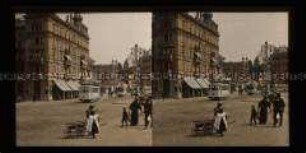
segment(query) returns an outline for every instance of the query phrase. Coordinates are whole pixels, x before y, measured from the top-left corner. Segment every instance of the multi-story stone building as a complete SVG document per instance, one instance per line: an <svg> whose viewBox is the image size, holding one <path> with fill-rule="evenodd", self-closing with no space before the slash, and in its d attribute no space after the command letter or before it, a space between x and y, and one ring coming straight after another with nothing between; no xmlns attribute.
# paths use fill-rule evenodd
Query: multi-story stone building
<svg viewBox="0 0 306 153"><path fill-rule="evenodd" d="M272 79L277 83L285 83L287 82L288 68L288 47L284 46L276 46L267 42L266 42L261 46L261 50L257 57L259 59L260 63L263 67L263 80L268 81L266 82L272 81Z"/></svg>
<svg viewBox="0 0 306 153"><path fill-rule="evenodd" d="M288 76L289 72L288 67L289 62L288 55L288 47L276 47L274 52L271 56L270 58L271 64L271 70L275 83L288 83Z"/></svg>
<svg viewBox="0 0 306 153"><path fill-rule="evenodd" d="M131 51L125 61L128 63L128 67L130 67L126 70L128 80L127 82L132 89L137 89L141 90L146 93L151 92L151 76L150 76L152 72L152 52L149 48L149 50L145 49L142 47L138 46L138 44L134 44L136 45L131 48Z"/></svg>
<svg viewBox="0 0 306 153"><path fill-rule="evenodd" d="M15 25L15 62L16 68L15 66L15 71L21 73L27 73L28 70L26 69L29 62L24 57L28 56L27 55L26 48L27 47L25 42L26 36L27 38L25 19L19 16L16 16ZM27 81L25 78L21 78L16 81L15 91L17 94L16 100L19 101L25 99L29 99L28 95L26 94L29 92L28 89L25 88Z"/></svg>
<svg viewBox="0 0 306 153"><path fill-rule="evenodd" d="M222 70L225 76L232 79L234 81L244 81L250 77L248 71L248 66L246 60L242 60L244 61L232 62L224 62L222 66Z"/></svg>
<svg viewBox="0 0 306 153"><path fill-rule="evenodd" d="M17 71L19 73L34 74L38 76L36 80L30 79L25 80L22 85L17 84L17 95L22 95L21 100L51 100L73 98L77 96L78 92L79 80L86 79L89 74L88 62L89 58L89 42L88 29L82 22L82 16L79 14L72 14L68 15L65 21L55 14L51 13L31 13L25 15L23 20L16 20L16 30L20 32L16 32L16 39L18 42L22 41L24 48L20 50L20 47L16 47L16 52L20 53L15 57L22 56L23 60L20 64L24 66L24 70ZM21 30L24 37L20 37Z"/></svg>
<svg viewBox="0 0 306 153"><path fill-rule="evenodd" d="M145 93L151 93L151 82L152 66L152 57L151 50L147 50L146 52L145 50L142 56L139 61L140 61L140 71L142 76L141 77L141 86Z"/></svg>
<svg viewBox="0 0 306 153"><path fill-rule="evenodd" d="M207 88L207 84L203 85L203 79L209 76L214 76L218 69L214 61L215 57L219 54L219 38L218 25L213 21L212 17L213 17L212 13L197 13L196 18L184 12L153 12L152 31L153 40L152 47L153 72L154 78L152 85L153 97L182 97L200 96L202 88ZM195 80L200 79L200 82Z"/></svg>
<svg viewBox="0 0 306 153"><path fill-rule="evenodd" d="M94 65L94 66L93 70L95 74L94 79L99 81L101 84L102 92L105 92L107 88L108 92L114 91L116 88L120 83L122 79L121 79L119 66L117 60L112 60L112 63L110 64L100 64Z"/></svg>
<svg viewBox="0 0 306 153"><path fill-rule="evenodd" d="M275 49L275 45L271 44L266 41L265 43L261 45L261 49L258 55L257 54L257 58L258 58L260 63L263 64L267 63L269 60L269 58L273 53Z"/></svg>

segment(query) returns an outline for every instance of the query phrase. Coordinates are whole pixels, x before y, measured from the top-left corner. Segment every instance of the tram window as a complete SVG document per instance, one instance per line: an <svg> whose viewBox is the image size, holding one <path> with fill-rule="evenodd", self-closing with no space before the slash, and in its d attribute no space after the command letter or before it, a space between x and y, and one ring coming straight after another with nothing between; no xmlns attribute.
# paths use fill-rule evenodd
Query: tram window
<svg viewBox="0 0 306 153"><path fill-rule="evenodd" d="M92 92L94 93L98 93L98 91L99 93L98 88L92 88Z"/></svg>
<svg viewBox="0 0 306 153"><path fill-rule="evenodd" d="M84 93L89 92L89 89L86 87L85 86L82 90Z"/></svg>
<svg viewBox="0 0 306 153"><path fill-rule="evenodd" d="M224 85L220 87L222 88L220 89L224 90L228 90L229 89L228 86Z"/></svg>
<svg viewBox="0 0 306 153"><path fill-rule="evenodd" d="M119 92L123 92L125 90L122 88L117 88L118 93Z"/></svg>

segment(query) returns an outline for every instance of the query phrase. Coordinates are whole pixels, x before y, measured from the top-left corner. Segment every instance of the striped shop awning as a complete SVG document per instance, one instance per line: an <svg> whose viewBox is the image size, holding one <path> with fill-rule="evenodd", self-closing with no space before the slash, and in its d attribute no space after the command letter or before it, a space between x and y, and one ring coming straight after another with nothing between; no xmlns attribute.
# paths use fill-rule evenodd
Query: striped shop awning
<svg viewBox="0 0 306 153"><path fill-rule="evenodd" d="M184 80L187 84L187 85L193 89L202 89L202 88L197 82L194 77L185 77Z"/></svg>
<svg viewBox="0 0 306 153"><path fill-rule="evenodd" d="M54 81L57 87L61 90L65 92L67 91L71 91L72 89L67 85L65 81L57 79L54 80Z"/></svg>
<svg viewBox="0 0 306 153"><path fill-rule="evenodd" d="M74 91L79 91L79 87L76 85L75 81L68 81L66 82L69 87Z"/></svg>
<svg viewBox="0 0 306 153"><path fill-rule="evenodd" d="M200 85L201 87L205 89L205 88L209 88L209 85L208 80L201 78L197 78L196 80Z"/></svg>

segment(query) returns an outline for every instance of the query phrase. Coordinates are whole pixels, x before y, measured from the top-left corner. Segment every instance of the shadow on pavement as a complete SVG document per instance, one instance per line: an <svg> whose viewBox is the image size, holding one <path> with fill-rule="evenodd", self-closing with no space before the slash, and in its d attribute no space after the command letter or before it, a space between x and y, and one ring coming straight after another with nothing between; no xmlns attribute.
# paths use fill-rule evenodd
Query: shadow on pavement
<svg viewBox="0 0 306 153"><path fill-rule="evenodd" d="M66 136L60 137L60 139L64 139L67 140L72 139L70 140L75 139L95 139L91 137L93 136L85 135L81 135L83 136Z"/></svg>
<svg viewBox="0 0 306 153"><path fill-rule="evenodd" d="M251 125L248 123L244 123L240 125L245 126L258 128L275 128L275 126L271 125L259 125L261 124L253 125L255 124ZM277 125L276 127L278 127Z"/></svg>
<svg viewBox="0 0 306 153"><path fill-rule="evenodd" d="M223 137L219 135L218 134L210 133L200 133L202 134L199 133L197 134L190 134L185 136L188 137Z"/></svg>

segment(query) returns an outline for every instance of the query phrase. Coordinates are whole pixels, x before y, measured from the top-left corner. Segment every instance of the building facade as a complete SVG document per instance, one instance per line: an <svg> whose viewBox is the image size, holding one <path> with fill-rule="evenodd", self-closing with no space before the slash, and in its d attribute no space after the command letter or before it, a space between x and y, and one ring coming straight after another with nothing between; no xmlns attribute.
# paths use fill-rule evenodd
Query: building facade
<svg viewBox="0 0 306 153"><path fill-rule="evenodd" d="M27 57L28 56L26 51L27 45L24 40L27 38L26 27L25 21L23 17L18 16L15 21L15 65L16 63L15 71L21 73L28 73L28 64L29 64L25 57ZM23 100L24 99L29 99L28 94L29 92L27 88L24 87L27 85L27 81L24 77L24 79L21 78L16 81L15 90L16 95L18 95L16 100L19 101Z"/></svg>
<svg viewBox="0 0 306 153"><path fill-rule="evenodd" d="M94 79L99 81L101 84L102 92L106 92L106 90L108 90L107 92L115 91L116 87L120 84L121 80L120 71L118 64L119 63L115 60L112 60L112 63L110 64L98 64L93 66L93 70L95 75L94 78Z"/></svg>
<svg viewBox="0 0 306 153"><path fill-rule="evenodd" d="M135 44L131 49L131 51L125 61L128 66L129 67L124 66L125 71L127 80L126 82L132 90L133 89L142 90L139 92L150 93L151 91L151 76L150 76L152 72L152 53L151 49L146 49L142 47L137 44Z"/></svg>
<svg viewBox="0 0 306 153"><path fill-rule="evenodd" d="M289 71L288 67L289 63L288 51L288 47L276 47L274 52L271 56L270 61L271 59L271 72L273 76L273 81L274 79L275 83L279 83L284 84L288 83L288 79Z"/></svg>
<svg viewBox="0 0 306 153"><path fill-rule="evenodd" d="M267 63L269 60L269 58L273 53L275 49L275 46L274 45L269 43L266 41L265 43L261 45L261 49L260 52L257 57L258 57L259 61L262 65L262 63Z"/></svg>
<svg viewBox="0 0 306 153"><path fill-rule="evenodd" d="M144 92L147 93L151 93L151 82L152 66L152 57L151 50L146 50L148 51L144 51L143 55L140 58L140 70L142 77L141 75L141 80L140 85Z"/></svg>
<svg viewBox="0 0 306 153"><path fill-rule="evenodd" d="M27 85L21 86L17 85L17 88L24 88L24 93L17 93L17 95L25 95L20 99L27 100L55 100L59 99L76 98L78 91L78 87L81 80L88 78L89 74L89 69L88 65L89 57L89 42L88 29L82 22L82 16L79 14L71 14L67 16L65 21L55 14L49 13L32 13L24 15L24 33L25 37L16 36L16 40L22 39L25 47L24 51L15 51L18 52L23 52L24 63L25 70L17 73L35 74L39 77L36 79L29 79L24 82ZM16 45L16 50L20 50L19 49ZM16 21L16 25L20 21Z"/></svg>
<svg viewBox="0 0 306 153"><path fill-rule="evenodd" d="M289 62L288 61L288 47L286 46L276 46L267 42L266 42L261 46L261 50L257 57L259 59L260 63L263 67L263 80L267 82L274 81L276 82L274 83L287 83L288 79L288 71L289 73L288 66Z"/></svg>
<svg viewBox="0 0 306 153"><path fill-rule="evenodd" d="M207 78L217 73L217 67L214 63L215 56L219 54L219 40L218 25L212 20L212 13L197 13L197 17L193 17L186 12L154 12L152 18L152 39L153 37L152 46L152 64L153 76L152 89L154 97L176 97L180 98L184 93L189 92L188 96L198 95L192 91L185 91L184 84L186 84L186 80L194 80L195 77L200 77ZM197 88L196 83L187 82L189 85L194 84L192 88Z"/></svg>
<svg viewBox="0 0 306 153"><path fill-rule="evenodd" d="M248 67L246 62L244 61L239 61L237 62L224 62L222 66L222 69L224 74L227 78L231 78L233 82L234 81L243 81L247 79L248 77Z"/></svg>

